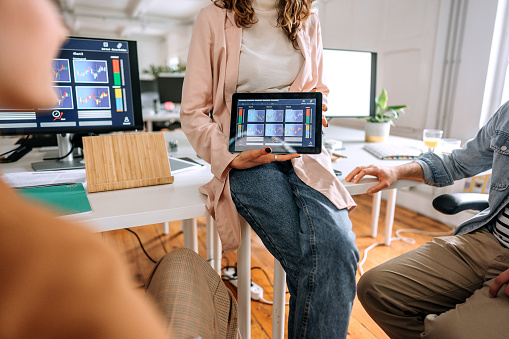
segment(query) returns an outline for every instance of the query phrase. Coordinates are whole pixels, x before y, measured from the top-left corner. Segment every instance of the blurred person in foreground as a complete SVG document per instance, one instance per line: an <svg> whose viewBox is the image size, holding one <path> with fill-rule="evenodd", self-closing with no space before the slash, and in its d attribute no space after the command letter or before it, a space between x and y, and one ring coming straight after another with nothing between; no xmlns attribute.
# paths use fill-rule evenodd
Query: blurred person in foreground
<svg viewBox="0 0 509 339"><path fill-rule="evenodd" d="M203 338L236 338L236 322L230 323L227 316L236 315L236 304L229 296L219 277L203 259L190 250L181 249L166 255L157 265L147 284L147 292L157 303L159 312L148 296L134 289L124 262L96 235L75 224L69 223L35 204L26 201L0 179L0 338L102 338L106 339L145 338L186 338L199 336L179 335L190 331L201 334L196 328L218 334L218 325L221 331L234 333L227 336L203 335ZM52 87L51 60L56 57L60 47L65 41L67 33L53 4L48 0L0 0L0 108L54 107L56 97ZM227 308L223 316L214 313L217 303L213 297L221 293ZM194 285L182 282L191 275Z"/></svg>

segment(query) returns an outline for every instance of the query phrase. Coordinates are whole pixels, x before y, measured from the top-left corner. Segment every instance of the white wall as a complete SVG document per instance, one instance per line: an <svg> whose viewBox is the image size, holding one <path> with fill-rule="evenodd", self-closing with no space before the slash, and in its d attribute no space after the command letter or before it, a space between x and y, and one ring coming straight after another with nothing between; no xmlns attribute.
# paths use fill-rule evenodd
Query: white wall
<svg viewBox="0 0 509 339"><path fill-rule="evenodd" d="M388 90L390 105L407 104L409 108L390 133L420 139L423 128L443 128L446 136L466 141L475 135L479 126L498 0L326 0L319 3L319 9L324 47L334 48L368 50L378 52L378 68L377 93L383 87ZM397 200L398 204L437 219L446 220L431 208L431 199L438 194L449 192L450 188L437 189L424 186L400 192ZM338 119L330 123L359 128L363 128L364 122L358 119ZM461 183L452 189L461 192ZM460 216L451 223L456 224Z"/></svg>
<svg viewBox="0 0 509 339"><path fill-rule="evenodd" d="M446 137L460 138L465 141L474 135L477 130L481 110L497 4L495 0L327 0L320 2L319 9L324 47L367 50L375 51L379 53L377 88L378 93L383 86L389 92L389 105L405 104L409 106L406 113L396 124L393 134L419 138L423 128L444 128ZM363 122L356 119L335 119L332 123L362 128ZM447 59L450 53L450 34L462 40L456 46L455 60ZM448 68L452 63L455 68L451 80L444 83ZM456 32L449 32L455 23L464 26L464 30ZM448 117L443 120L442 113Z"/></svg>
<svg viewBox="0 0 509 339"><path fill-rule="evenodd" d="M166 60L166 52L164 48L164 38L153 37L143 36L132 36L128 39L136 40L138 49L138 59L140 74L143 74L143 70L149 69L150 65L161 65L165 64Z"/></svg>
<svg viewBox="0 0 509 339"><path fill-rule="evenodd" d="M186 63L193 27L192 25L187 25L185 26L176 26L170 33L166 35L165 49L166 53L166 62L169 63L176 58L181 62Z"/></svg>
<svg viewBox="0 0 509 339"><path fill-rule="evenodd" d="M450 130L449 134L454 137L464 140L472 138L479 128L486 79L495 21L498 1L494 0L469 0L468 6L461 58L453 109L451 112L451 119L450 124L445 127Z"/></svg>

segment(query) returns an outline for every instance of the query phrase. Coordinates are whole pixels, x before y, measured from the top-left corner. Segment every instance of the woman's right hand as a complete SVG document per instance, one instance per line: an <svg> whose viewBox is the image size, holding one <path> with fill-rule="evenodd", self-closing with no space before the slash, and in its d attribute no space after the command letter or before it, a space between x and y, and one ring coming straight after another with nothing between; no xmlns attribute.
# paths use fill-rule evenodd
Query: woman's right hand
<svg viewBox="0 0 509 339"><path fill-rule="evenodd" d="M254 167L260 165L269 163L273 161L285 161L296 158L301 156L298 154L271 154L272 150L268 147L266 147L256 150L249 150L241 152L230 164L230 167L237 169L246 169Z"/></svg>

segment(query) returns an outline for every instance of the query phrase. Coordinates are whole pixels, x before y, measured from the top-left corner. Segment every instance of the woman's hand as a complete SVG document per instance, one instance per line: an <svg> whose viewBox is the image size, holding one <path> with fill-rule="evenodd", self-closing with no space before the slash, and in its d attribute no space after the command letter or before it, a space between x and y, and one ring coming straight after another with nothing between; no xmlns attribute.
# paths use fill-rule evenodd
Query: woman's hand
<svg viewBox="0 0 509 339"><path fill-rule="evenodd" d="M249 150L241 152L230 164L230 167L237 169L246 169L250 168L275 161L284 161L299 157L299 154L271 154L272 150L268 147L255 150Z"/></svg>
<svg viewBox="0 0 509 339"><path fill-rule="evenodd" d="M328 123L326 119L325 114L324 116L322 112L322 123L323 127L328 127ZM322 104L322 111L325 112L327 111L327 106L324 104Z"/></svg>
<svg viewBox="0 0 509 339"><path fill-rule="evenodd" d="M323 115L323 112L326 112L327 110L327 106L326 104L322 104L322 122L323 127L328 127L328 123L326 119L325 115ZM316 87L312 89L311 92L317 92L317 91Z"/></svg>

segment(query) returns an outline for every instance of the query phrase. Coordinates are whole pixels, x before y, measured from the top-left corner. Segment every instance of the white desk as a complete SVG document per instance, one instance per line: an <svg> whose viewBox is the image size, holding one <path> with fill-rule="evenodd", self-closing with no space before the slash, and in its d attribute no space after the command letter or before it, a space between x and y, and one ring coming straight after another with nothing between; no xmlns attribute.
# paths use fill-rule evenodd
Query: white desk
<svg viewBox="0 0 509 339"><path fill-rule="evenodd" d="M76 216L66 216L69 220L84 221L89 228L96 232L100 232L124 228L178 220L190 219L207 215L208 213L205 207L205 197L198 192L198 187L211 180L212 176L208 165L201 169L173 174L175 180L173 184L95 193L88 195L93 213ZM17 162L6 164L0 164L0 170L5 173L27 171L32 171L30 164L37 161L41 161L44 154L35 149ZM197 158L194 152L187 142L182 132L175 132L170 138L179 140L179 149L178 156L190 156ZM1 139L0 153L11 149L16 139L5 139Z"/></svg>
<svg viewBox="0 0 509 339"><path fill-rule="evenodd" d="M205 205L205 197L198 192L198 187L209 181L212 176L208 165L202 169L174 174L175 180L173 184L95 193L88 195L93 210L91 214L68 217L78 222L86 222L93 231L99 232L117 229L178 220L191 220L195 218L208 215ZM362 150L364 142L364 132L356 130L332 126L327 128L324 137L342 140L346 150L338 152L348 157L333 163L333 167L343 172L342 180L350 194L354 195L366 193L367 189L377 183L377 178L364 178L359 184L345 183L343 178L357 166L373 164L392 166L402 164L406 161L379 160ZM390 244L395 203L396 189L402 187L414 186L421 183L401 179L389 192L386 221L386 245ZM0 164L1 172L10 172L31 171L30 162L41 161L43 154L34 150L18 162L10 164ZM179 139L179 147L178 156L189 156L196 158L182 131L165 132L165 139ZM249 304L250 300L249 284L250 280L250 272L248 268L242 275L242 279L239 271L239 303ZM250 339L250 312L246 314L239 314L242 338ZM374 197L374 205L372 219L373 232L376 236L376 227L378 219L379 205L381 195L377 193ZM12 149L16 139L10 139L2 138L0 142L0 153ZM241 256L250 257L248 246L242 246L239 252L239 261ZM250 240L248 231L241 235L246 242ZM406 142L413 142L407 139L393 137L396 139L401 139Z"/></svg>
<svg viewBox="0 0 509 339"><path fill-rule="evenodd" d="M71 220L85 220L94 231L100 232L117 229L171 221L189 219L209 215L204 205L205 197L198 192L198 187L209 181L212 177L210 168L207 164L203 169L190 171L174 174L175 180L174 184L96 193L88 195L94 213L78 216L69 216ZM325 129L324 138L330 138L342 140L346 149L337 153L347 156L333 163L333 167L343 172L341 180L351 195L363 194L377 182L377 178L364 178L359 184L345 183L343 178L357 166L373 164L395 166L409 161L395 160L379 160L362 149L364 142L364 131L335 126L331 126ZM30 164L37 161L41 161L44 154L36 148L17 162L8 164L0 164L0 170L6 173L11 172L32 171ZM179 149L175 156L187 156L197 159L196 155L182 131L164 132L167 141L175 139L179 140ZM400 180L389 193L388 215L393 217L395 198L395 189L403 187L414 186L420 184L414 181ZM0 143L0 154L14 147L15 138L1 138ZM420 141L403 138L391 137L392 140L400 140L406 142L420 143ZM374 207L373 224L376 231L377 211L378 202ZM375 202L380 200L380 193L374 196ZM386 237L386 243L390 245L390 236ZM392 218L385 224L392 226Z"/></svg>
<svg viewBox="0 0 509 339"><path fill-rule="evenodd" d="M373 177L366 177L357 184L348 183L343 180L350 172L358 166L370 165L389 166L397 166L412 161L408 160L380 160L361 148L365 145L364 138L364 131L336 126L331 125L324 129L324 139L334 139L343 141L344 150L335 152L348 157L342 158L332 163L333 168L342 171L341 180L351 195L364 194L368 188L373 186L379 181ZM393 223L397 189L400 188L414 186L423 184L424 183L408 180L400 180L390 189L386 190L388 194L387 200L386 211L384 243L389 247L391 240L392 229ZM373 195L373 203L371 227L372 231L371 236L376 237L378 226L378 222L380 207L381 191ZM413 144L420 147L423 141L399 137L391 136L389 141Z"/></svg>

